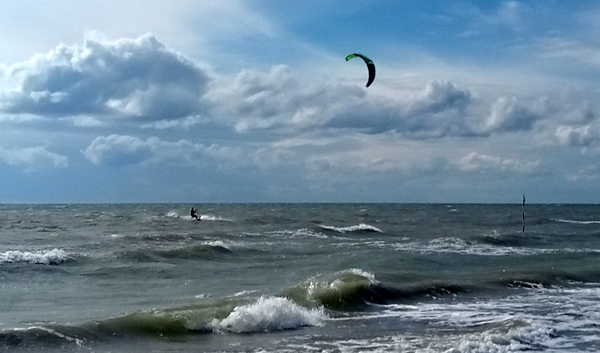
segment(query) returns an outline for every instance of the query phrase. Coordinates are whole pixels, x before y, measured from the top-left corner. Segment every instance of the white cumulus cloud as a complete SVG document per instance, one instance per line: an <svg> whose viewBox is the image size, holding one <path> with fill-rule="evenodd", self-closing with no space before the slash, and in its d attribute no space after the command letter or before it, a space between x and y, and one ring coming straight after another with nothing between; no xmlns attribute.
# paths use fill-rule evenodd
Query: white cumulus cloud
<svg viewBox="0 0 600 353"><path fill-rule="evenodd" d="M67 46L61 44L48 53L35 55L30 60L13 65L10 69L11 76L19 82L17 89L0 94L0 110L9 113L21 114L26 113L46 116L99 115L114 115L126 117L135 117L153 120L182 117L198 112L201 107L200 98L204 92L209 78L205 72L183 56L167 48L151 35L145 35L137 38L106 41L87 38L82 45Z"/></svg>

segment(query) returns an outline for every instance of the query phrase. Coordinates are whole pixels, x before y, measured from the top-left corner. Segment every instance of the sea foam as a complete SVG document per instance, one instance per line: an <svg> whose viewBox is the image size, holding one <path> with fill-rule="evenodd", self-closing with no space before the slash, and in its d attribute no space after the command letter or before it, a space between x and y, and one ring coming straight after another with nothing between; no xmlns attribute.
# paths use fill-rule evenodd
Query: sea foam
<svg viewBox="0 0 600 353"><path fill-rule="evenodd" d="M217 331L225 331L237 333L247 333L276 331L289 329L293 329L306 326L319 326L328 318L322 309L308 309L301 306L288 299L279 297L261 297L254 303L235 307L235 309L223 320L214 324Z"/></svg>
<svg viewBox="0 0 600 353"><path fill-rule="evenodd" d="M69 260L68 256L64 250L55 248L51 250L31 251L8 251L0 253L0 263L23 263L38 264L55 265L60 264Z"/></svg>

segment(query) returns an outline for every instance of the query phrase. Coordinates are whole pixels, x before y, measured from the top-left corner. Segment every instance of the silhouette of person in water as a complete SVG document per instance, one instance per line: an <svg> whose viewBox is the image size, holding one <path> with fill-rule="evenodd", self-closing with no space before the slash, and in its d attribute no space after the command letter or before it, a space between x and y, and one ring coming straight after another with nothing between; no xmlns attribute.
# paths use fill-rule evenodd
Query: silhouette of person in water
<svg viewBox="0 0 600 353"><path fill-rule="evenodd" d="M198 215L196 209L192 207L190 213L191 218L196 220L199 221L201 220Z"/></svg>

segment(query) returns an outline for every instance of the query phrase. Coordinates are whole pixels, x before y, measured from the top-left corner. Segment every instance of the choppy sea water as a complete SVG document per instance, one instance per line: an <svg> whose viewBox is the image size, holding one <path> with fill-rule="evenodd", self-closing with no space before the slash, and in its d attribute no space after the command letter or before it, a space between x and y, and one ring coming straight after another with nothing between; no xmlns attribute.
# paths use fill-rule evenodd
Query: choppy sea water
<svg viewBox="0 0 600 353"><path fill-rule="evenodd" d="M0 205L0 352L458 352L588 352L600 350L600 205L528 205L526 231L521 233L521 205L415 204L131 204L127 205ZM198 206L202 221L197 223L189 217L189 207Z"/></svg>

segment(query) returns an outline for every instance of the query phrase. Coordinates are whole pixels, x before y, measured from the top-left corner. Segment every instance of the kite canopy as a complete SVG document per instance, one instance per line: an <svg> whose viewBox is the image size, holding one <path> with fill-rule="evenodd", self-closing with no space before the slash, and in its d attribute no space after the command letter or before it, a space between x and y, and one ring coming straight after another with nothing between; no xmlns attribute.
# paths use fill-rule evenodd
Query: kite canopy
<svg viewBox="0 0 600 353"><path fill-rule="evenodd" d="M365 87L369 87L373 82L375 77L375 66L372 60L365 56L359 53L353 53L346 56L344 60L348 61L357 57L361 58L365 63L367 65L368 71L369 77L368 75L368 80Z"/></svg>

